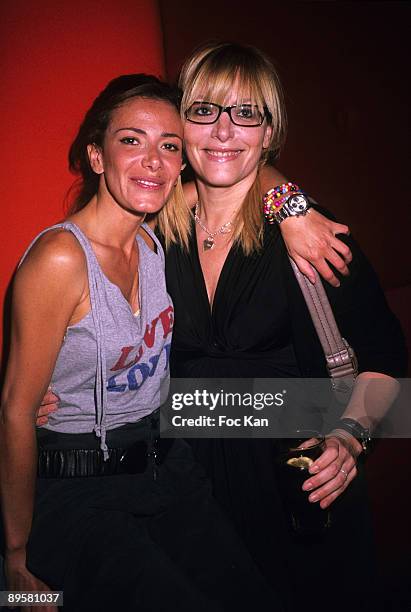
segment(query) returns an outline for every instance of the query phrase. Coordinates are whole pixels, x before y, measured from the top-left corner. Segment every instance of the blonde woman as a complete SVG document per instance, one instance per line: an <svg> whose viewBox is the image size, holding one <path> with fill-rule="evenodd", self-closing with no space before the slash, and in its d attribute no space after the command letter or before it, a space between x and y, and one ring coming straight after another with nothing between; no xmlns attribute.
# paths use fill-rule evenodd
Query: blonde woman
<svg viewBox="0 0 411 612"><path fill-rule="evenodd" d="M285 136L284 108L278 77L268 57L253 47L224 43L205 46L188 59L181 72L180 85L183 91L182 112L186 155L196 176L198 200L193 211L166 206L158 216L167 251L166 268L167 285L174 302L176 317L171 358L172 375L181 378L259 378L328 377L325 359L291 267L277 226L265 226L261 210L260 168L267 158L277 155ZM326 441L325 450L310 470L311 475L304 485L309 503L319 504L324 509L333 504L335 527L326 538L307 547L288 538L274 468L275 442L267 440L202 439L194 442L196 455L205 466L213 482L215 494L228 513L266 577L289 586L287 596L294 590L295 608L315 598L315 609L351 609L354 600L359 609L368 609L369 591L363 596L365 585L371 588L372 556L362 477L356 478L361 444L345 430L342 420ZM372 378L382 378L395 395L396 381L392 378L404 373L405 351L399 324L389 310L372 269L353 241L346 239L354 254L349 277L340 276L341 288L327 288L341 331L357 352L360 372L352 398L343 415L366 427L370 424L364 411L364 389ZM387 407L386 397L376 397L372 415L377 418Z"/></svg>

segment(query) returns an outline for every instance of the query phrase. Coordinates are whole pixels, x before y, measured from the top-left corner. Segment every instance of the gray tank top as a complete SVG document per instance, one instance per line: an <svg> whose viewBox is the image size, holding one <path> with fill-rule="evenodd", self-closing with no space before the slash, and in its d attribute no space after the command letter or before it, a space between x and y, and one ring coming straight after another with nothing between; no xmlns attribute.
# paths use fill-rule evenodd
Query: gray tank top
<svg viewBox="0 0 411 612"><path fill-rule="evenodd" d="M154 411L166 400L169 386L169 358L173 320L173 306L165 286L164 263L164 252L158 240L150 229L144 224L144 228L156 244L157 253L153 252L141 237L137 236L139 252L139 272L140 314L136 316L117 285L110 282L101 269L90 243L76 224L65 222L48 228L39 234L31 244L22 259L40 236L53 229L62 228L73 233L84 251L87 263L91 308L90 312L76 324L68 327L56 362L51 381L52 390L60 397L59 409L49 417L49 422L44 427L57 432L72 433L95 432L101 439L101 448L107 457L106 431L140 419Z"/></svg>

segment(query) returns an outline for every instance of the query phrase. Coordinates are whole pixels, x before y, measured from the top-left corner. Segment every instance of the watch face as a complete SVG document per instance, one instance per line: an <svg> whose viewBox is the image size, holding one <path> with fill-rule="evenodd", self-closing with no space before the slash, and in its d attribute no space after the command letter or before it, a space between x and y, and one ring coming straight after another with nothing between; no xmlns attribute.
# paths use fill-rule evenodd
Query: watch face
<svg viewBox="0 0 411 612"><path fill-rule="evenodd" d="M308 207L308 202L305 196L297 194L290 197L287 202L287 207L288 205L291 214L297 215L302 213L306 211Z"/></svg>

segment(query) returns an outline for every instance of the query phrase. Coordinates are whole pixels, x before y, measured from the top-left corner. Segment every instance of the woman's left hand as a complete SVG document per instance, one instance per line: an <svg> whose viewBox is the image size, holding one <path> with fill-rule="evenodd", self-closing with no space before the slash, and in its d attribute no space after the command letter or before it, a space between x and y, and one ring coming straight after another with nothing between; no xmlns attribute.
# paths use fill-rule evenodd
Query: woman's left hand
<svg viewBox="0 0 411 612"><path fill-rule="evenodd" d="M322 509L328 508L342 492L343 493L355 477L357 473L356 460L362 449L361 444L352 436L348 435L343 438L336 435L327 436L324 442L324 450L320 457L310 466L309 471L312 475L303 483L303 490L311 492L308 498L311 503L319 503Z"/></svg>
<svg viewBox="0 0 411 612"><path fill-rule="evenodd" d="M59 397L51 391L50 386L45 395L37 412L36 419L36 427L42 426L48 423L48 419L49 415L53 413L58 409L59 405Z"/></svg>

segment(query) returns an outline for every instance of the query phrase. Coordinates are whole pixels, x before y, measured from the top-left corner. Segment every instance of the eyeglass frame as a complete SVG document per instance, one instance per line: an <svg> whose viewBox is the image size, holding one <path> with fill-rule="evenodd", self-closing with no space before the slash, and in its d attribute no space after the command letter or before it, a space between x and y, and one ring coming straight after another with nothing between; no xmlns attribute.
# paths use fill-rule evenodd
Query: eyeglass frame
<svg viewBox="0 0 411 612"><path fill-rule="evenodd" d="M197 100L192 102L192 103L186 111L184 111L184 115L187 121L199 125L211 125L217 122L223 113L226 112L229 116L231 122L235 125L241 127L257 127L261 126L267 117L267 120L271 118L271 114L267 107L263 107L263 113L258 109L258 105L252 105L250 104L223 106L216 103L209 102L207 101ZM232 109L240 106L245 106L256 107L260 113L262 118L260 123L256 124L249 125L236 123L233 119L231 113ZM202 121L195 121L192 119L188 118L187 114L194 104L208 104L217 107L219 110L218 114L215 120L206 122Z"/></svg>

